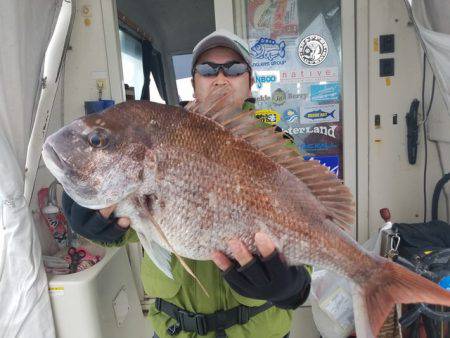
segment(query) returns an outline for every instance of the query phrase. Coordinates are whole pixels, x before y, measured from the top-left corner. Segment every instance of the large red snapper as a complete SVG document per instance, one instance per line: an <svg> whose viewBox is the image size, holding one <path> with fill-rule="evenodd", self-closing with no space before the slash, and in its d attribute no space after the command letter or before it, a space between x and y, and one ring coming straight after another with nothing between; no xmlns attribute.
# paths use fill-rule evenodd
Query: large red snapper
<svg viewBox="0 0 450 338"><path fill-rule="evenodd" d="M450 306L450 294L436 284L413 273L394 263L365 251L341 228L353 223L354 205L350 192L335 176L317 162L304 161L292 147L286 146L286 140L269 129L261 129L250 113L194 108L194 113L175 107L142 101L119 104L103 112L78 119L50 136L44 145L43 156L46 165L74 200L85 207L96 209L118 203L116 215L129 217L147 253L159 268L170 276L170 250L190 259L209 260L213 249L228 252L227 241L237 236L255 252L254 233L261 231L269 235L290 264L309 264L326 268L348 277L355 283L354 302L358 337L371 337L377 333L394 304L423 302Z"/></svg>

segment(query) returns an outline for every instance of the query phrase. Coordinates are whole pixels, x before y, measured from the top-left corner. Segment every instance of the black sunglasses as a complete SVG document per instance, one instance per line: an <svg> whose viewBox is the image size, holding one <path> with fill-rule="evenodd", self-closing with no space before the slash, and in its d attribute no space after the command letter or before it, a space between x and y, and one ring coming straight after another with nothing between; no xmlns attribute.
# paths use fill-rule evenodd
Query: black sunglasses
<svg viewBox="0 0 450 338"><path fill-rule="evenodd" d="M249 71L249 68L247 64L234 61L223 64L218 64L210 62L206 62L201 64L197 64L194 68L193 73L196 72L205 77L210 77L217 76L220 70L222 70L224 75L228 77L234 77L239 76Z"/></svg>

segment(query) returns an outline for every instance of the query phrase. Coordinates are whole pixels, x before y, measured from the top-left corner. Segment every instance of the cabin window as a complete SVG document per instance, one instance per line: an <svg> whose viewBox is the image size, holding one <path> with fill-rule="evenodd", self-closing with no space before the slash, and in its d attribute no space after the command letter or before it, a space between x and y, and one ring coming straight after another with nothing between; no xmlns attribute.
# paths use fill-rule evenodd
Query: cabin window
<svg viewBox="0 0 450 338"><path fill-rule="evenodd" d="M192 79L191 70L192 54L184 54L180 55L172 55L172 61L175 73L177 90L179 101L189 101L193 100L193 89L191 81Z"/></svg>
<svg viewBox="0 0 450 338"><path fill-rule="evenodd" d="M261 116L270 123L276 124L293 137L297 146L306 159L316 159L326 166L338 176L342 178L343 166L342 130L343 120L342 104L341 37L341 0L252 0L243 2L235 10L243 36L247 41L251 50L253 61L252 66L255 83L251 91L256 100L256 108Z"/></svg>
<svg viewBox="0 0 450 338"><path fill-rule="evenodd" d="M142 45L140 41L132 35L123 29L119 29L119 36L121 48L121 52L123 75L126 91L127 100L131 99L140 100L144 82L142 59ZM150 97L152 102L165 103L165 101L161 98L152 74L150 74Z"/></svg>

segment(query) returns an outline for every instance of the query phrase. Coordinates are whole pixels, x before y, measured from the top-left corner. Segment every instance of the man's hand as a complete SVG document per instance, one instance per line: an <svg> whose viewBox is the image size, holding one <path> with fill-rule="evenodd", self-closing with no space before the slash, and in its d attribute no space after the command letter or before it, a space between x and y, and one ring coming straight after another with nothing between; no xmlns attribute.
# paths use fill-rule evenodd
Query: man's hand
<svg viewBox="0 0 450 338"><path fill-rule="evenodd" d="M69 224L73 231L88 239L105 243L116 243L120 241L128 230L131 222L129 218L125 217L118 218L114 218L113 213L117 206L115 205L99 210L95 210L86 208L79 205L69 197L66 192L63 192L62 199L62 205L64 214Z"/></svg>
<svg viewBox="0 0 450 338"><path fill-rule="evenodd" d="M108 219L112 213L113 213L117 206L117 204L115 204L113 205L103 209L100 209L99 212L103 218ZM125 229L129 227L131 223L131 220L127 217L121 217L117 219L117 225L120 227Z"/></svg>
<svg viewBox="0 0 450 338"><path fill-rule="evenodd" d="M303 303L306 299L309 293L310 284L311 280L308 271L302 266L287 266L276 249L272 240L265 233L257 233L255 236L255 244L260 255L254 257L240 240L234 239L229 242L230 249L238 264L232 262L229 258L219 251L215 251L212 255L212 259L215 263L223 272L224 279L229 283L230 287L243 296L256 299L268 300L278 307L288 309L294 309Z"/></svg>
<svg viewBox="0 0 450 338"><path fill-rule="evenodd" d="M242 242L237 239L232 239L229 243L230 248L233 255L236 260L240 265L242 267L251 262L255 257L251 254L247 248ZM274 244L270 238L265 234L260 232L255 234L255 244L260 254L263 259L269 257L276 249ZM228 270L233 264L228 257L218 250L213 253L213 260L216 265L223 271Z"/></svg>

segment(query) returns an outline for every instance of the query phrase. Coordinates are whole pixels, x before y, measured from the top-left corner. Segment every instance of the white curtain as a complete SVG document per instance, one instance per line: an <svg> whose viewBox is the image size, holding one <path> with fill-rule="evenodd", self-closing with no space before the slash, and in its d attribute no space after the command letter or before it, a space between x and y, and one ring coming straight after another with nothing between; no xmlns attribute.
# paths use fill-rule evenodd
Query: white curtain
<svg viewBox="0 0 450 338"><path fill-rule="evenodd" d="M61 0L0 0L0 39L1 43L0 54L0 337L54 337L55 333L48 292L46 275L42 265L40 245L28 205L23 195L26 152L33 121L33 114L40 85L41 68L46 50L60 5Z"/></svg>
<svg viewBox="0 0 450 338"><path fill-rule="evenodd" d="M450 0L412 0L412 12L413 20L418 30L419 37L423 43L423 46L426 51L427 57L432 67L442 93L445 104L448 112L450 105L450 22L449 18L450 14Z"/></svg>

